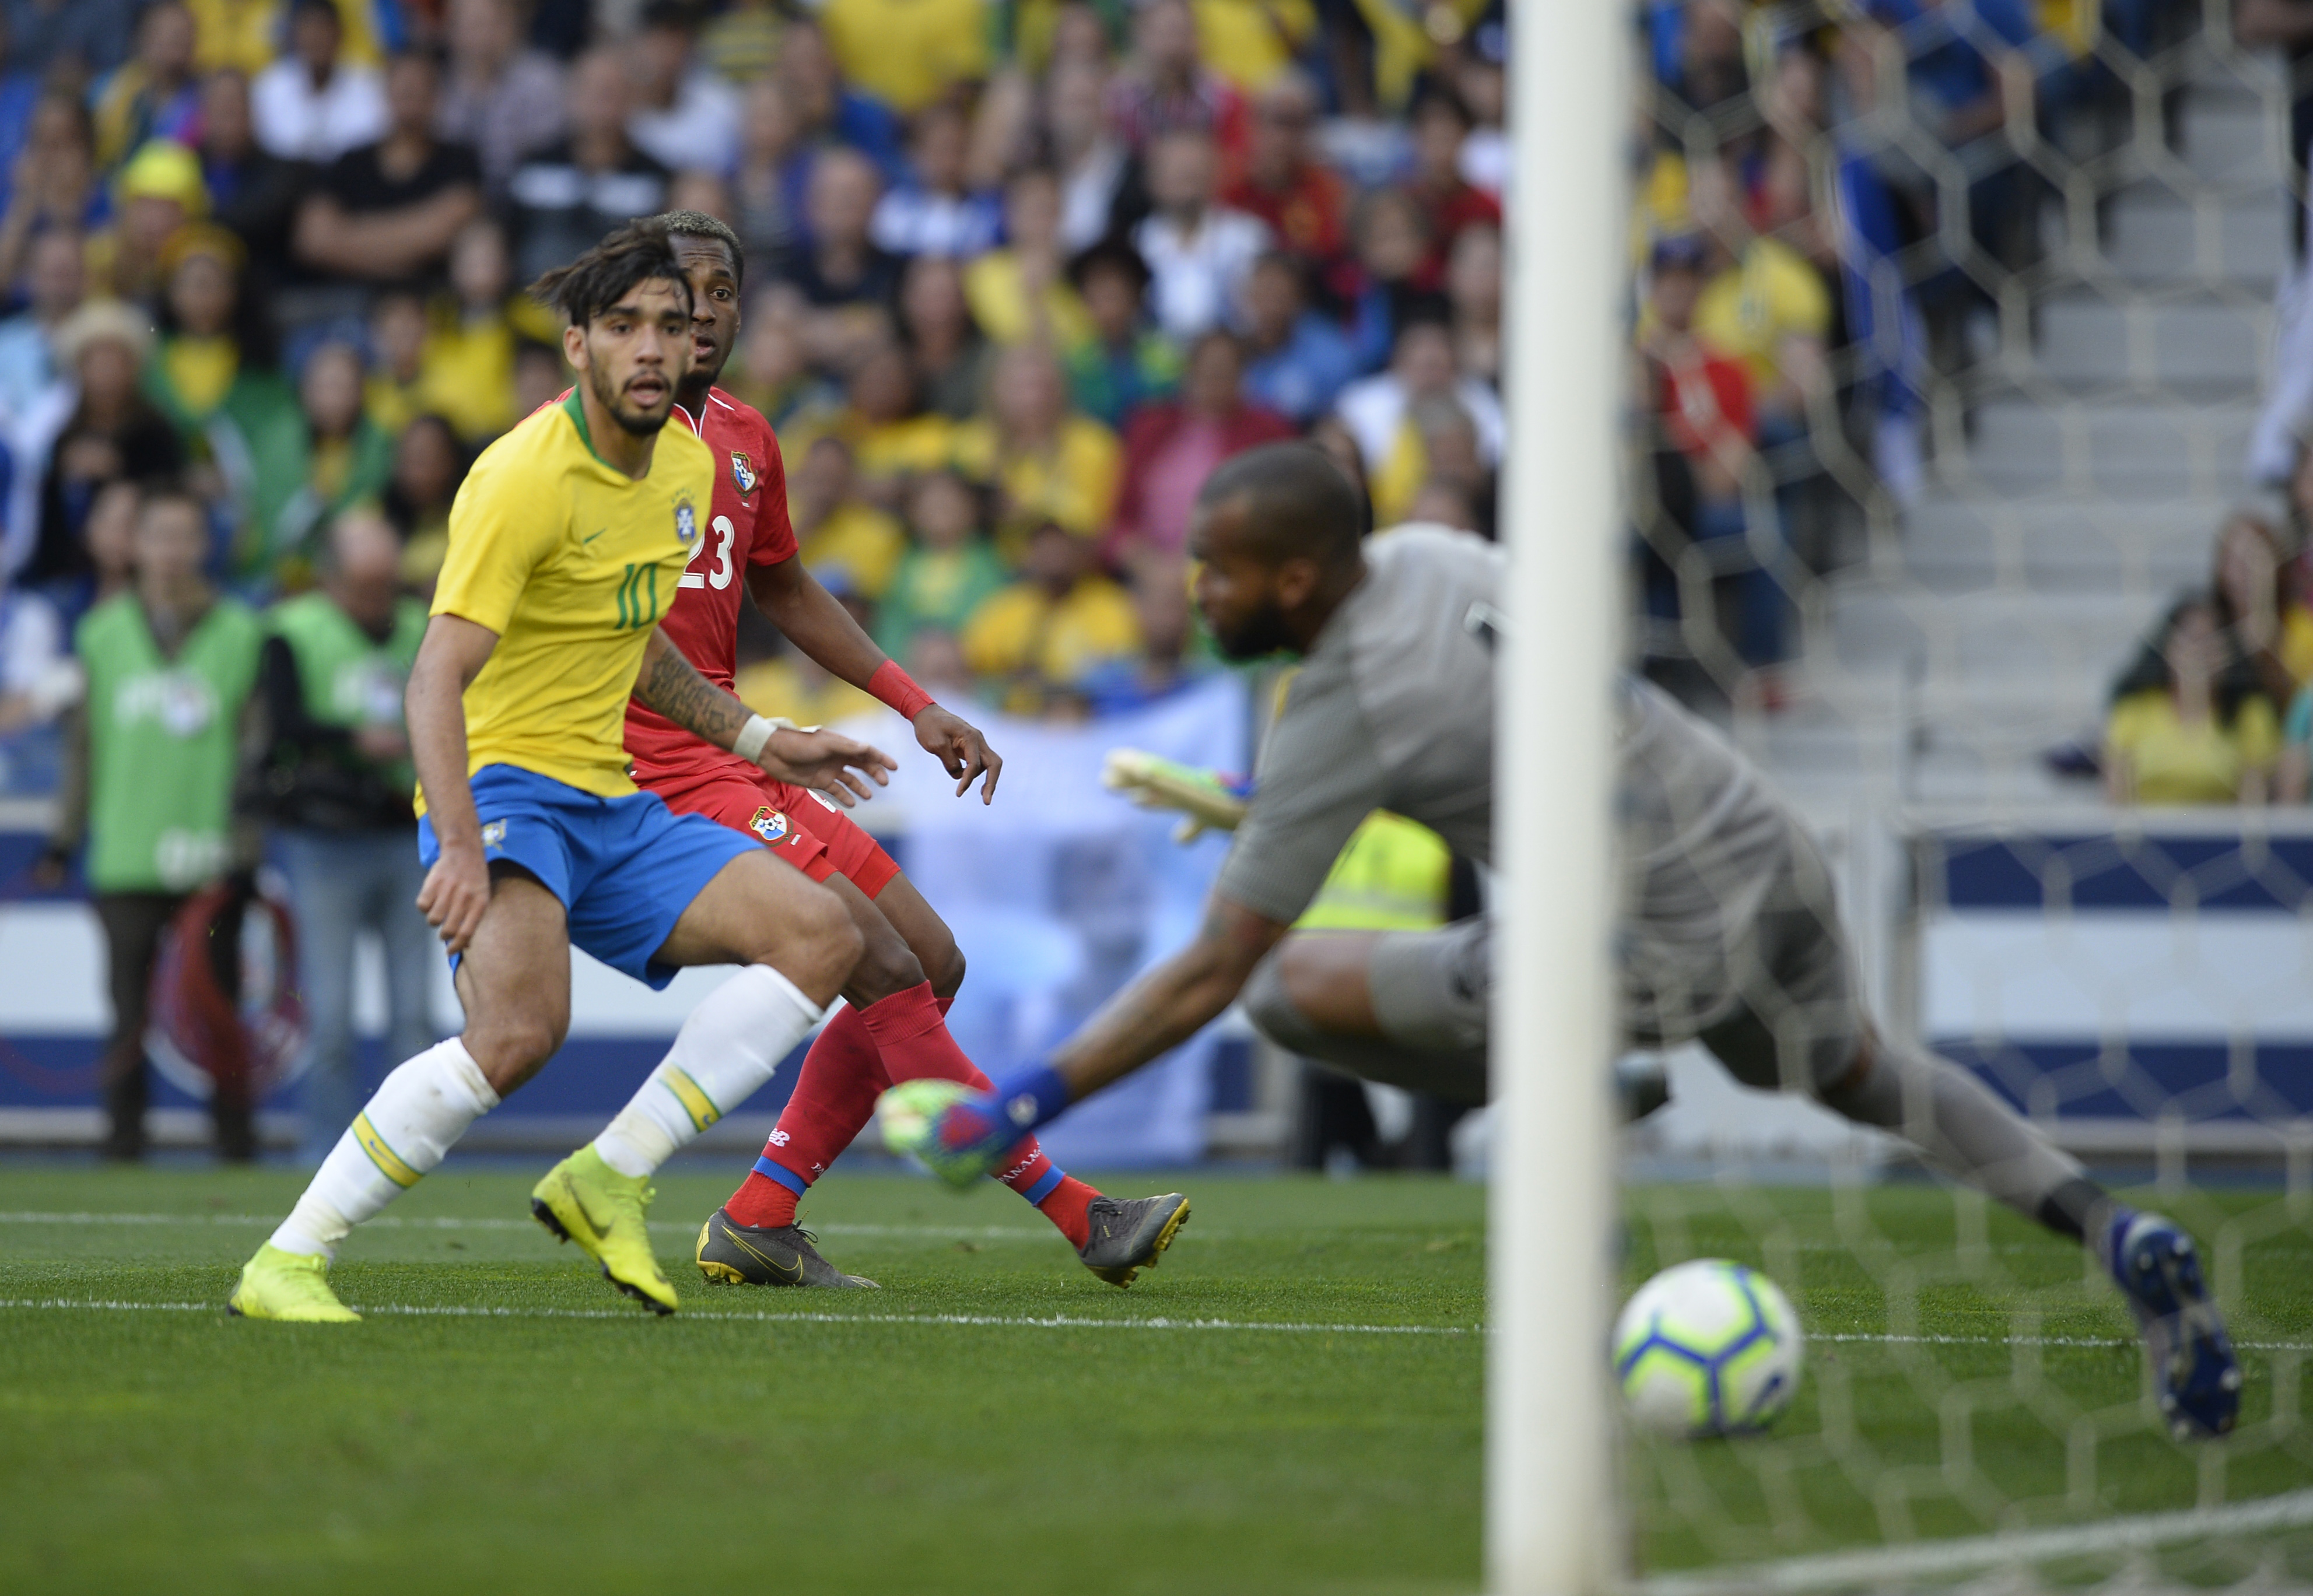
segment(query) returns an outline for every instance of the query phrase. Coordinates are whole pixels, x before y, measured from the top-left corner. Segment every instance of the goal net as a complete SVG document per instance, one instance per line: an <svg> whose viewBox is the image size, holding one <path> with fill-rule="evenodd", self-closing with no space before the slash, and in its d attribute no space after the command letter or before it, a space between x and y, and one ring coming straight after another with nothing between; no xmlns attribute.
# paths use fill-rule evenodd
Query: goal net
<svg viewBox="0 0 2313 1596"><path fill-rule="evenodd" d="M1696 1045L1625 1057L1619 1076L1635 1109L1659 1070L1669 1101L1625 1127L1601 1170L1578 1146L1587 1098L1554 1123L1588 1030L1510 993L1498 1014L1497 1185L1491 1549L1497 1588L1882 1589L1932 1584L2217 1586L2313 1583L2313 1462L2303 1365L2313 1346L2313 696L2312 311L2304 301L2303 145L2313 133L2313 9L2278 0L1643 0L1553 42L1551 7L1513 17L1520 162L1594 158L1614 168L1619 323L1605 380L1618 446L1618 546L1594 566L1567 525L1585 501L1571 376L1599 347L1543 324L1587 311L1585 268L1564 259L1596 193L1579 173L1521 171L1513 213L1510 527L1526 627L1575 619L1586 580L1613 583L1624 634L1597 646L1719 726L1807 827L1860 992L1888 1050L1948 1060L2121 1205L2167 1215L2192 1238L2242 1370L2237 1425L2221 1440L2173 1440L2133 1319L2089 1231L2086 1247L1905 1139L1795 1093L1753 1091ZM1807 1337L1797 1399L1760 1434L1691 1442L1617 1425L1514 1367L1526 1348L1597 1348L1612 1311L1657 1271L1697 1258L1748 1264L1789 1294ZM1605 908L1577 857L1606 827L1547 787L1583 764L1519 770L1506 746L1504 969L1537 969L1556 904ZM1521 1283L1568 1267L1501 1233L1535 1202L1580 1205L1583 1180L1612 1183L1599 1216L1615 1240L1592 1305L1577 1278L1556 1307ZM1506 698L1590 686L1570 643L1529 637L1510 651ZM1554 1564L1508 1521L1561 1491L1591 1548ZM1555 1412L1577 1433L1556 1450L1502 1433ZM1582 1448L1615 1452L1607 1501L1580 1476ZM1530 97L1584 92L1604 135ZM1505 1167L1566 1154L1574 1170Z"/></svg>

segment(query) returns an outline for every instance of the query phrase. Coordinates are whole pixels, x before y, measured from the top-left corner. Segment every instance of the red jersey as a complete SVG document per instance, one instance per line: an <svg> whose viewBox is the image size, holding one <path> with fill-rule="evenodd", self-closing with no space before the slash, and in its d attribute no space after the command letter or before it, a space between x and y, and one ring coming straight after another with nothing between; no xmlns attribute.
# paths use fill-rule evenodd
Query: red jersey
<svg viewBox="0 0 2313 1596"><path fill-rule="evenodd" d="M791 524L780 451L771 425L759 412L718 390L711 390L699 417L676 405L673 414L708 443L718 467L708 525L660 627L692 664L711 680L727 688L733 682L738 617L748 568L774 565L796 556L797 545ZM625 741L637 782L646 788L668 782L688 782L728 768L760 776L755 765L714 747L630 699L626 713Z"/></svg>

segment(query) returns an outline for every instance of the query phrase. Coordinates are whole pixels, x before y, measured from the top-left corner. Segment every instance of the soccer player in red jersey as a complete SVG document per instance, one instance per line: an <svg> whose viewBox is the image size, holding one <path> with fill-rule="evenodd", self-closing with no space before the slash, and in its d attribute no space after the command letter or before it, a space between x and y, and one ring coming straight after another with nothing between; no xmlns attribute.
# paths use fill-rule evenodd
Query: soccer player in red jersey
<svg viewBox="0 0 2313 1596"><path fill-rule="evenodd" d="M698 812L758 837L779 857L834 890L849 908L867 946L839 1010L810 1048L793 1093L752 1173L702 1228L696 1260L708 1278L761 1285L849 1285L796 1226L796 1200L865 1127L883 1090L902 1080L936 1076L987 1086L988 1081L948 1034L944 1017L965 970L950 930L877 843L821 793L786 784L632 702L625 727L635 781L679 812ZM661 626L699 671L726 688L733 680L739 602L743 590L804 653L910 719L919 741L957 780L960 797L979 779L983 802L992 801L1002 763L976 728L937 704L876 646L803 566L790 523L781 457L771 426L761 414L713 386L737 340L743 262L740 241L727 224L700 212L673 212L647 224L665 232L693 289L694 364L678 388L676 414L708 443L718 467L706 533ZM1065 1175L1029 1136L1012 1150L997 1179L1021 1193L1065 1234L1092 1272L1121 1287L1157 1260L1189 1213L1180 1193L1121 1202Z"/></svg>

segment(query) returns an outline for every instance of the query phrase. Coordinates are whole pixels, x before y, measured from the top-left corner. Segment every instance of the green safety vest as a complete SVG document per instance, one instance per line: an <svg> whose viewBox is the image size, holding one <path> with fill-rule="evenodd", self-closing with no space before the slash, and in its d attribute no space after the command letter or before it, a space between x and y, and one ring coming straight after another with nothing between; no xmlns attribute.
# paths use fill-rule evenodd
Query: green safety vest
<svg viewBox="0 0 2313 1596"><path fill-rule="evenodd" d="M89 837L86 878L99 891L186 890L214 878L226 868L241 712L254 685L263 633L257 614L233 598L218 598L172 660L163 657L136 595L126 592L91 610L75 629L75 649L86 670L89 766Z"/></svg>
<svg viewBox="0 0 2313 1596"><path fill-rule="evenodd" d="M1338 856L1316 899L1296 924L1296 929L1387 930L1432 930L1445 924L1450 884L1451 851L1434 831L1387 811L1376 811L1366 818Z"/></svg>
<svg viewBox="0 0 2313 1596"><path fill-rule="evenodd" d="M321 723L350 728L403 726L403 691L427 627L427 609L412 598L399 600L391 633L383 643L373 638L324 593L314 592L277 604L267 618L274 632L286 642L295 661L307 713ZM394 786L415 789L415 771L405 759L385 774Z"/></svg>

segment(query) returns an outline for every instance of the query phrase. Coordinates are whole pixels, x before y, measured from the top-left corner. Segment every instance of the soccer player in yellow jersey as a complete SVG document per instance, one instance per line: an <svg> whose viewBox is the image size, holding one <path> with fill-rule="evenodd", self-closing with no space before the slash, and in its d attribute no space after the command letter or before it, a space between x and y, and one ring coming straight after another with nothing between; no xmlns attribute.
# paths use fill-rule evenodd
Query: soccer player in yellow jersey
<svg viewBox="0 0 2313 1596"><path fill-rule="evenodd" d="M655 627L703 530L716 471L708 449L687 428L663 430L691 355L690 287L664 236L629 230L541 279L532 291L566 315L565 350L580 379L567 401L538 411L484 452L456 497L434 612L408 686L407 716L420 787L420 854L430 869L418 901L453 960L466 1030L398 1066L339 1141L288 1218L246 1266L229 1305L251 1319L352 1320L324 1277L337 1241L434 1168L467 1127L543 1065L567 1030L570 944L657 987L688 964L743 967L691 1013L646 1089L591 1144L555 1168L533 1192L532 1212L554 1233L580 1243L620 1290L664 1313L677 1302L647 1243L646 1179L665 1158L762 1084L845 984L863 942L834 893L775 859L752 838L700 816L677 816L629 779L621 731L629 694L680 725L789 781L850 801L888 777L889 758L850 739L765 722L700 676Z"/></svg>

